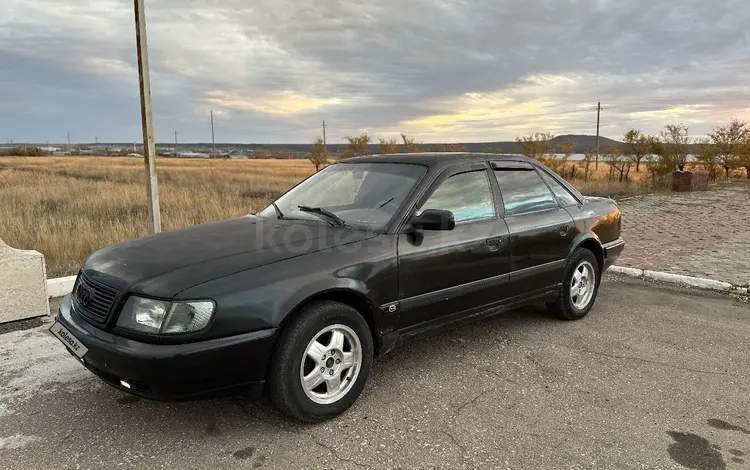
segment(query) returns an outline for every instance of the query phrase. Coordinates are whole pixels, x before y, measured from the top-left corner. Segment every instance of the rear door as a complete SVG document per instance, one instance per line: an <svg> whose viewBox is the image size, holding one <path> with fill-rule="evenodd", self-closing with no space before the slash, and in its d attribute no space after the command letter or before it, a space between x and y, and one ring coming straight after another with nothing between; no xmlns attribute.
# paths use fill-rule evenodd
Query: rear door
<svg viewBox="0 0 750 470"><path fill-rule="evenodd" d="M493 171L502 196L504 211L504 218L510 233L510 247L511 263L510 290L512 295L526 294L544 290L561 282L566 259L570 247L577 233L574 221L570 214L558 204L557 200L534 166L528 162L506 161L492 162Z"/></svg>
<svg viewBox="0 0 750 470"><path fill-rule="evenodd" d="M401 329L416 326L448 315L473 309L501 300L505 297L510 267L507 244L508 230L503 220L498 214L496 196L487 163L472 164L446 171L417 202L416 215L427 209L449 210L455 215L456 227L449 231L433 231L423 230L401 233L398 240L400 317Z"/></svg>

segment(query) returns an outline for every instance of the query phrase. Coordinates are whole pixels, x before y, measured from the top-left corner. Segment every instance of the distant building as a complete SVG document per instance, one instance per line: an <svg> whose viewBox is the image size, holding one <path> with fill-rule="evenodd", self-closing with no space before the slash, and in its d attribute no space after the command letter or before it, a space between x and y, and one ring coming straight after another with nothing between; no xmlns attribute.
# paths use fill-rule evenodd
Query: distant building
<svg viewBox="0 0 750 470"><path fill-rule="evenodd" d="M178 152L177 155L178 157L189 158L210 158L210 155L205 153L195 152Z"/></svg>

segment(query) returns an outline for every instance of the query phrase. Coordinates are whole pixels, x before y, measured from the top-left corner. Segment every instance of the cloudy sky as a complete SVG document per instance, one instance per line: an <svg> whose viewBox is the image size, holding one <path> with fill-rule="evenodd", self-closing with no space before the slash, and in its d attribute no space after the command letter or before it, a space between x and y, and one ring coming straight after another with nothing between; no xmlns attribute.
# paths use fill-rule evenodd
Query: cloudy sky
<svg viewBox="0 0 750 470"><path fill-rule="evenodd" d="M171 142L176 128L180 142L210 141L209 110L215 112L217 142L309 142L321 134L321 120L327 120L329 143L364 130L377 137L405 132L424 142L444 142L508 140L530 131L595 134L597 99L602 101L602 135L618 138L631 126L655 133L666 123L686 123L695 137L734 117L750 119L750 2L740 0L146 0L156 141ZM132 0L0 0L0 141L63 142L68 131L73 142L141 140Z"/></svg>

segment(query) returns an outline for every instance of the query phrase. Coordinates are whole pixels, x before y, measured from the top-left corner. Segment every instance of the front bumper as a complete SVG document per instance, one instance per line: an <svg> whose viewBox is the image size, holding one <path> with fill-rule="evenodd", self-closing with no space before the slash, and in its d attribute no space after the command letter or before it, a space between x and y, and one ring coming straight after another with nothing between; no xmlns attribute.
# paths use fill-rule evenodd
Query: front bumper
<svg viewBox="0 0 750 470"><path fill-rule="evenodd" d="M70 295L61 300L57 320L87 347L88 351L81 361L86 368L114 387L140 396L157 400L170 401L186 400L238 393L258 395L262 392L268 364L271 357L278 330L274 328L235 336L183 344L150 344L127 339L97 328L80 318L71 307ZM123 386L120 381L128 383L130 388Z"/></svg>
<svg viewBox="0 0 750 470"><path fill-rule="evenodd" d="M625 246L625 242L622 237L618 237L616 240L606 243L602 245L604 252L604 270L612 266L623 250Z"/></svg>

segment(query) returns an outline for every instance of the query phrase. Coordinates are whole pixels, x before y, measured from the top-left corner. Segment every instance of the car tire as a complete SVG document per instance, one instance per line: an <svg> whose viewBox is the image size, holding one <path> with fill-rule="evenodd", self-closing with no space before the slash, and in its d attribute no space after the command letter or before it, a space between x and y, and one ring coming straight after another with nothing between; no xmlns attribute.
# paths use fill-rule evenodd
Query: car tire
<svg viewBox="0 0 750 470"><path fill-rule="evenodd" d="M590 250L583 248L578 248L571 255L566 264L562 283L559 289L558 298L553 302L547 303L548 309L559 318L566 320L577 320L586 316L594 304L598 291L600 280L600 270L598 262L595 256Z"/></svg>
<svg viewBox="0 0 750 470"><path fill-rule="evenodd" d="M328 419L342 413L354 403L364 388L372 368L373 356L373 341L369 326L361 314L348 305L332 301L322 301L306 305L282 331L277 343L269 370L267 393L275 407L290 417L306 422L316 422ZM335 381L337 376L339 380L339 386Z"/></svg>

